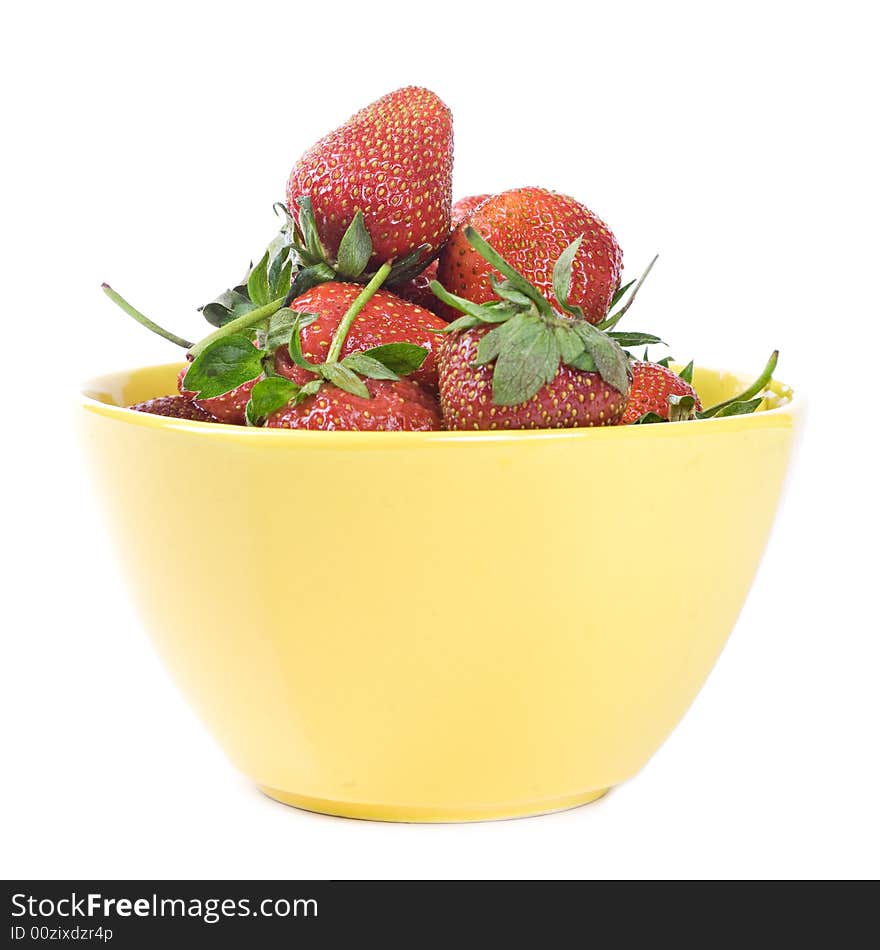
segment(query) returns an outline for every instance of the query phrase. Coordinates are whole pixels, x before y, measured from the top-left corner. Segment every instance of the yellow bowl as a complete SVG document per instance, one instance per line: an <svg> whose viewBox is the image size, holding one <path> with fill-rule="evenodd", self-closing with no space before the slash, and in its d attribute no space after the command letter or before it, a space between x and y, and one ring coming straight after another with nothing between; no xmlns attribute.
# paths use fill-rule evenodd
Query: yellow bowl
<svg viewBox="0 0 880 950"><path fill-rule="evenodd" d="M311 810L354 817L408 821L476 820L543 813L591 801L639 771L672 730L699 691L735 623L771 528L802 406L778 383L759 414L692 423L582 430L496 433L337 433L258 430L161 418L118 407L174 391L176 364L106 376L87 385L80 413L84 443L144 623L177 683L238 768L273 798ZM748 382L734 375L702 370L694 381L706 404L731 396Z"/></svg>

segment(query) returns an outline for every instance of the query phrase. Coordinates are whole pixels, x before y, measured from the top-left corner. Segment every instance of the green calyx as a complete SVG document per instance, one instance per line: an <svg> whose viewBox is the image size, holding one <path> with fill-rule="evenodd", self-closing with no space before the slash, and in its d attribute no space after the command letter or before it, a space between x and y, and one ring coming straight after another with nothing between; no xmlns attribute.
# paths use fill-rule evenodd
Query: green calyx
<svg viewBox="0 0 880 950"><path fill-rule="evenodd" d="M625 395L629 393L631 374L628 359L619 342L584 319L582 311L568 302L572 276L572 263L582 241L580 237L566 248L554 266L553 287L557 305L571 317L561 316L549 301L496 251L474 228L467 226L464 232L469 243L504 279L492 278L492 286L499 299L485 304L477 304L450 293L436 280L431 283L431 289L440 300L463 313L442 332L452 333L481 326L494 325L478 344L475 366L494 363L492 386L494 403L498 405L517 405L527 401L555 378L561 364L587 372L597 372L606 383Z"/></svg>
<svg viewBox="0 0 880 950"><path fill-rule="evenodd" d="M358 209L341 239L335 261L320 238L310 196L301 196L297 201L297 216L295 221L291 218L292 247L301 268L296 276L303 285L289 300L320 282L332 279L368 283L379 271L370 273L366 269L373 254L373 243L366 226L363 212ZM384 282L392 287L410 279L423 270L428 261L429 245L421 245L400 260L393 262Z"/></svg>

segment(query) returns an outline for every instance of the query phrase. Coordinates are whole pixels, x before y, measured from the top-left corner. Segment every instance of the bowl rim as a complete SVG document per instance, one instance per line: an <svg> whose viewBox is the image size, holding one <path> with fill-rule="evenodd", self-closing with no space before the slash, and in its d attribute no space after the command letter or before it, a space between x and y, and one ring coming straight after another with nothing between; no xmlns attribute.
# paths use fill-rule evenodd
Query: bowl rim
<svg viewBox="0 0 880 950"><path fill-rule="evenodd" d="M557 429L479 430L441 430L417 432L333 431L331 439L327 431L278 429L180 419L141 412L104 402L91 394L123 377L146 371L177 371L180 362L140 365L91 377L79 385L79 406L85 410L126 424L216 438L231 437L238 439L278 439L287 444L317 441L326 446L365 441L373 445L393 443L410 446L416 443L434 444L456 442L511 442L609 438L633 437L634 432L643 433L638 437L684 437L702 432L740 431L744 428L791 427L805 406L805 397L786 383L775 379L771 382L785 396L780 405L745 415L697 420L698 425L685 424L637 426L627 425ZM751 378L748 374L700 365L696 371L736 377L746 384Z"/></svg>

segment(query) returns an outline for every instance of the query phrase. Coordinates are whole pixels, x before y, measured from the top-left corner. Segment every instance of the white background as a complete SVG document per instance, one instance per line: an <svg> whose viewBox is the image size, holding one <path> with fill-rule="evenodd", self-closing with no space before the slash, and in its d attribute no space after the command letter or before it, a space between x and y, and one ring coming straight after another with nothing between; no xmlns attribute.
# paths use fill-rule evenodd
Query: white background
<svg viewBox="0 0 880 950"><path fill-rule="evenodd" d="M880 870L878 820L877 428L878 192L876 27L870 3L472 3L295 4L19 4L4 26L2 187L5 441L3 473L2 874L14 877L601 877L876 876ZM232 282L275 232L272 208L300 151L363 104L409 82L430 86L452 106L456 125L456 195L536 183L574 194L608 221L623 246L630 273L640 269L656 249L662 256L631 319L672 341L676 357L757 371L772 347L783 350L778 375L809 395L809 426L762 570L727 651L686 719L641 775L596 805L551 817L471 826L393 826L312 816L267 801L235 773L169 682L129 606L76 452L70 404L77 381L94 372L174 358L172 347L129 322L98 291L106 279L152 316L188 336L200 332L196 307ZM654 528L687 532L687 523Z"/></svg>

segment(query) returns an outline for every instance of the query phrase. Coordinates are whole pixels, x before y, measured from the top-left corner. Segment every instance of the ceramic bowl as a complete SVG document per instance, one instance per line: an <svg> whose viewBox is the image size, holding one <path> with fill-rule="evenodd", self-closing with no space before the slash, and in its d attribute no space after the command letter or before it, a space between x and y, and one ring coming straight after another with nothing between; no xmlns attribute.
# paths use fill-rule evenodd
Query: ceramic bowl
<svg viewBox="0 0 880 950"><path fill-rule="evenodd" d="M538 814L589 802L638 772L679 721L703 685L736 621L771 529L801 411L801 401L778 382L757 414L678 424L535 432L334 433L254 429L160 418L119 407L175 390L176 364L108 375L85 386L80 417L84 445L142 620L171 675L234 764L270 796L285 803L336 815L402 821L472 820ZM703 370L694 379L705 404L731 396L749 382L731 373Z"/></svg>

